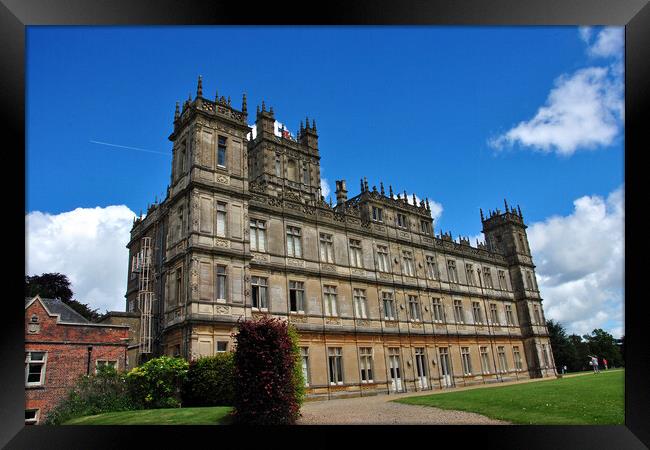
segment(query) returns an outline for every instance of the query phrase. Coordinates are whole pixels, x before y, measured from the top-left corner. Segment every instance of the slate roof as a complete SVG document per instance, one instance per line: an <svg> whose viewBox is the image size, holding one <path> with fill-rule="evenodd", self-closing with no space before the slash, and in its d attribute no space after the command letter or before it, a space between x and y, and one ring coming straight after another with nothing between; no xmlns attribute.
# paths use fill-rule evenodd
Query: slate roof
<svg viewBox="0 0 650 450"><path fill-rule="evenodd" d="M51 314L56 314L60 315L60 322L86 324L91 322L64 303L59 299L55 299L41 298L42 303ZM25 308L33 298L25 297Z"/></svg>

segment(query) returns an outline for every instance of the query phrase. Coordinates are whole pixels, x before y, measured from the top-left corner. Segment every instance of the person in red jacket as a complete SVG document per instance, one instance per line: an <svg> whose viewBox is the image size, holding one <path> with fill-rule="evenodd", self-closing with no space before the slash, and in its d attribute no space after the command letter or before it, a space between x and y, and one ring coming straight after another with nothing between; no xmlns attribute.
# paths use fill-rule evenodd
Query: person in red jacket
<svg viewBox="0 0 650 450"><path fill-rule="evenodd" d="M603 363L605 367L605 370L608 370L608 363L606 359L604 357L603 359Z"/></svg>

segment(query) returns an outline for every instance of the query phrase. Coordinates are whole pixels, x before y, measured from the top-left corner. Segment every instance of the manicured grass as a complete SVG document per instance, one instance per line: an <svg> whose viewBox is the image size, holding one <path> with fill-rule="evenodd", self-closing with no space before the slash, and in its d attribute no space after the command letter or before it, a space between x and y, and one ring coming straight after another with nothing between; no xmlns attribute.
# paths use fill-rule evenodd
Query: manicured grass
<svg viewBox="0 0 650 450"><path fill-rule="evenodd" d="M459 410L478 413L491 418L503 420L518 424L534 424L609 425L624 423L624 370L609 370L596 374L590 373L578 376L514 385L484 388L400 399L396 401L401 403L437 407L443 409Z"/></svg>
<svg viewBox="0 0 650 450"><path fill-rule="evenodd" d="M230 423L229 414L233 408L222 406L220 407L203 407L159 409L113 412L73 419L63 424L65 425L225 425Z"/></svg>

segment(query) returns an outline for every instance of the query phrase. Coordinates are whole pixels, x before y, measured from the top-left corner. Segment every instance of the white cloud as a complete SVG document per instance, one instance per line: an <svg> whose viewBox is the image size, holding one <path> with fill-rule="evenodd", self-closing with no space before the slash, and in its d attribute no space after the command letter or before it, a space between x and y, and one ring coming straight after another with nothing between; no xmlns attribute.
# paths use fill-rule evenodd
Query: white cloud
<svg viewBox="0 0 650 450"><path fill-rule="evenodd" d="M555 82L555 87L551 90L545 105L539 108L535 116L530 121L523 121L502 135L489 141L490 145L498 149L517 144L547 153L554 152L567 157L579 149L594 149L601 146L611 145L620 131L623 111L623 86L621 80L614 72L614 68L600 67L590 67L576 71L571 75L562 75Z"/></svg>
<svg viewBox="0 0 650 450"><path fill-rule="evenodd" d="M284 130L289 132L290 136L295 140L295 136L288 129L284 124L276 120L274 123L274 134L277 136L282 136L282 134L281 130L284 129ZM247 134L247 139L251 140L250 139L251 135L252 132L252 138L255 139L257 134L257 131L256 124L253 124L248 126L252 128L252 131Z"/></svg>
<svg viewBox="0 0 650 450"><path fill-rule="evenodd" d="M531 248L537 267L537 277L544 303L544 308L547 318L560 321L570 333L582 334L589 333L595 328L609 326L609 331L619 338L623 328L624 261L624 188L622 187L609 194L607 199L597 196L584 196L574 201L574 210L569 216L553 216L544 221L531 224L528 233Z"/></svg>
<svg viewBox="0 0 650 450"><path fill-rule="evenodd" d="M325 199L327 202L329 196L331 192L331 188L330 187L327 179L325 178L321 178L320 182L321 194Z"/></svg>
<svg viewBox="0 0 650 450"><path fill-rule="evenodd" d="M595 57L608 58L612 57L621 59L624 51L624 27L604 27L597 35L594 42L588 47L587 51L588 55ZM591 32L585 41L588 45L590 41ZM582 31L580 31L582 37Z"/></svg>
<svg viewBox="0 0 650 450"><path fill-rule="evenodd" d="M33 275L49 272L59 272L68 276L71 282L74 298L101 312L108 310L124 310L128 262L128 250L126 249L135 213L123 205L100 208L78 208L72 211L56 214L51 214L35 211L26 215L26 274Z"/></svg>
<svg viewBox="0 0 650 450"><path fill-rule="evenodd" d="M612 144L621 131L624 119L623 76L623 27L607 27L598 32L591 45L593 30L589 27L579 27L580 38L587 44L587 54L593 57L613 58L613 62L606 66L595 66L580 69L570 74L563 74L556 79L544 105L539 108L533 118L518 124L504 133L487 141L489 145L498 150L517 145L526 148L547 153L555 152L560 155L569 156L579 150L591 150Z"/></svg>

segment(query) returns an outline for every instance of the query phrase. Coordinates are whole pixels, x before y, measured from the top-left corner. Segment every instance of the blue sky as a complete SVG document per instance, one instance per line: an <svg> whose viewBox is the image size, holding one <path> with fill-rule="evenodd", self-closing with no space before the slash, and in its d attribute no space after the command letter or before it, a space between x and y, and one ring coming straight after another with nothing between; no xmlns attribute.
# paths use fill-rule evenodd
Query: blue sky
<svg viewBox="0 0 650 450"><path fill-rule="evenodd" d="M520 204L527 222L545 224L554 216L566 218L577 214L576 200L585 196L604 201L624 183L622 118L603 116L615 109L606 98L622 101L622 93L611 87L617 82L615 65L622 60L622 48L613 48L620 34L604 35L608 29L568 27L446 27L27 27L27 91L26 214L37 212L52 216L82 208L105 208L120 204L137 213L164 193L170 177L172 121L175 103L195 94L197 75L203 75L203 95L213 99L216 90L240 106L242 93L246 91L250 112L263 100L274 107L276 118L294 132L306 115L317 120L323 177L332 188L336 179L346 179L352 196L358 192L359 178L366 175L370 184L391 184L396 191L428 197L443 206L434 228L474 237L480 233L479 208L502 208L504 196L512 204ZM600 86L594 112L570 121L574 104L581 105L585 86ZM558 120L570 143L558 143L541 129ZM611 133L589 140L589 136L604 128L602 122L612 125ZM91 141L138 148L163 154L98 144ZM574 92L579 101L562 106ZM610 72L580 72L600 68Z"/></svg>

